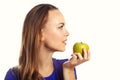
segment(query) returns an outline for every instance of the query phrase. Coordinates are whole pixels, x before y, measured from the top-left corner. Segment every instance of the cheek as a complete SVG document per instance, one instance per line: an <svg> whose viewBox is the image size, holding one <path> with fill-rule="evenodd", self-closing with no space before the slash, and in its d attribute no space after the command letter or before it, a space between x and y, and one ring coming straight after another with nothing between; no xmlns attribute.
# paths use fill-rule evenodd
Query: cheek
<svg viewBox="0 0 120 80"><path fill-rule="evenodd" d="M50 39L50 40L55 42L63 40L62 39L62 34L59 32L52 32L48 34L48 39Z"/></svg>
<svg viewBox="0 0 120 80"><path fill-rule="evenodd" d="M46 36L44 43L45 43L47 47L54 49L56 51L63 51L65 46L62 42L63 41L63 37L61 33L57 31L58 32L51 32L47 35L49 36Z"/></svg>
<svg viewBox="0 0 120 80"><path fill-rule="evenodd" d="M43 41L50 41L48 42L56 41L62 39L62 35L61 32L57 31L59 30L53 29L47 29L43 31L42 40Z"/></svg>

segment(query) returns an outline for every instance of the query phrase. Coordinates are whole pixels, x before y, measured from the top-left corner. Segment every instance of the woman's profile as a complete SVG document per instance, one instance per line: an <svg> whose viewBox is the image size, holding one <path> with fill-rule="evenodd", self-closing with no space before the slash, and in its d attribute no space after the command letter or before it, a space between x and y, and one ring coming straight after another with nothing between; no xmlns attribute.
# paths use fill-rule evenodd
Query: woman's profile
<svg viewBox="0 0 120 80"><path fill-rule="evenodd" d="M88 61L90 57L90 52L88 51L87 53L85 49L83 49L84 53L84 57L78 53L72 53L71 59L70 60L66 59L56 59L52 57L53 53L57 51L63 52L65 49L67 38L69 36L69 32L67 30L65 26L65 21L64 17L57 7L53 6L55 5L47 4L39 4L35 6L28 12L28 13L25 18L23 26L22 38L20 54L19 61L19 65L16 67L10 68L6 74L5 79L6 80L76 80L77 78L75 67L76 66L84 62Z"/></svg>

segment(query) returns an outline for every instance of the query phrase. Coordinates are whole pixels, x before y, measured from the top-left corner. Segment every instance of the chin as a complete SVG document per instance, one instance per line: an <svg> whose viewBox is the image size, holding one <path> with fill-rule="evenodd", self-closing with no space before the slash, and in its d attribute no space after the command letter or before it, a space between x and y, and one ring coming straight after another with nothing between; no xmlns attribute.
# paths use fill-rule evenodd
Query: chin
<svg viewBox="0 0 120 80"><path fill-rule="evenodd" d="M63 52L65 51L65 48L63 49L58 50L58 51Z"/></svg>
<svg viewBox="0 0 120 80"><path fill-rule="evenodd" d="M66 50L65 47L61 47L57 48L54 48L55 53L56 51L59 52L64 52Z"/></svg>

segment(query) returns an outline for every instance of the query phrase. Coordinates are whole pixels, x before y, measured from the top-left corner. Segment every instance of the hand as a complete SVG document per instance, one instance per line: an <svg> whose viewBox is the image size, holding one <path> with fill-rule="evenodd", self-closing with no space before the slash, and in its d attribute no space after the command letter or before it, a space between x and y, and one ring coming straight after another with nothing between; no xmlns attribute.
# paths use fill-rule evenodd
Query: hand
<svg viewBox="0 0 120 80"><path fill-rule="evenodd" d="M66 61L63 65L63 67L70 68L74 68L74 67L87 61L90 59L90 50L88 50L88 53L83 47L83 52L84 52L83 56L79 53L73 53L71 58L69 59L71 60Z"/></svg>

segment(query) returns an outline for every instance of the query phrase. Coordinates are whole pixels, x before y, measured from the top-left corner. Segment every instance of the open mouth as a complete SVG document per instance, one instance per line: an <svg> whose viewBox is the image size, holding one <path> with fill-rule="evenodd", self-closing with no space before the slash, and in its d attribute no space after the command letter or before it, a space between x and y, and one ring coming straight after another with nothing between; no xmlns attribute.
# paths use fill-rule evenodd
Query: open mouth
<svg viewBox="0 0 120 80"><path fill-rule="evenodd" d="M66 46L66 41L68 40L64 40L63 42Z"/></svg>

